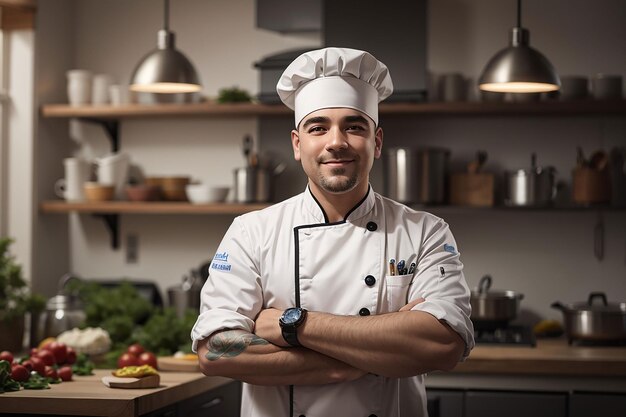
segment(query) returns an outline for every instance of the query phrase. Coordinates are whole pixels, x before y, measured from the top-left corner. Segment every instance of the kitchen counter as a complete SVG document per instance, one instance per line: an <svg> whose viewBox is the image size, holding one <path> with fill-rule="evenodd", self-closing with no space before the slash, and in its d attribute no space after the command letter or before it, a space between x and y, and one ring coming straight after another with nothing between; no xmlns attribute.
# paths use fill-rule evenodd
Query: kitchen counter
<svg viewBox="0 0 626 417"><path fill-rule="evenodd" d="M110 370L95 370L95 376L75 376L73 381L54 384L48 390L23 390L0 394L0 413L46 414L96 416L140 416L208 392L232 382L231 379L219 377L207 377L198 372L191 373L175 372L161 372L160 388L149 389L114 389L106 387L101 381L102 376L112 375Z"/></svg>
<svg viewBox="0 0 626 417"><path fill-rule="evenodd" d="M536 347L521 346L485 345L476 346L466 361L458 364L452 373L489 374L541 375L560 376L589 376L626 377L626 346L609 347L601 346L568 346L566 339L538 339Z"/></svg>

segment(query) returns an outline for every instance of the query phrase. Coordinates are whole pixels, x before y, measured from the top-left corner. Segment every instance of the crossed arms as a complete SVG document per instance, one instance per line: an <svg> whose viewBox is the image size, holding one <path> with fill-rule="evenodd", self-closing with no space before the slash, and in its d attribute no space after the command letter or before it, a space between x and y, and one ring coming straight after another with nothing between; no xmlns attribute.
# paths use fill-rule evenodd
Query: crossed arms
<svg viewBox="0 0 626 417"><path fill-rule="evenodd" d="M450 370L456 365L466 346L460 336L447 325L428 313L410 310L424 299L418 299L408 304L397 312L371 316L342 316L310 311L305 322L298 330L298 338L303 347L289 347L283 339L278 321L282 311L274 309L263 310L257 317L253 334L243 330L225 330L216 332L198 343L198 356L203 374L224 376L259 385L311 385L351 381L369 373L395 378L412 376L435 370Z"/></svg>

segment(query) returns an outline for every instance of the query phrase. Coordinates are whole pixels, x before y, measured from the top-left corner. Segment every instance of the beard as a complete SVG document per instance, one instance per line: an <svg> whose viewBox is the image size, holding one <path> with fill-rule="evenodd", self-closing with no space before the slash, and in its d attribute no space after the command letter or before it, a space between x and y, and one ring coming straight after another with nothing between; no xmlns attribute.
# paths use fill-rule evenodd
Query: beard
<svg viewBox="0 0 626 417"><path fill-rule="evenodd" d="M346 174L346 170L343 168L333 168L330 176L326 176L320 173L319 178L319 183L322 189L331 193L340 193L352 190L358 182L358 174L355 169L348 177Z"/></svg>

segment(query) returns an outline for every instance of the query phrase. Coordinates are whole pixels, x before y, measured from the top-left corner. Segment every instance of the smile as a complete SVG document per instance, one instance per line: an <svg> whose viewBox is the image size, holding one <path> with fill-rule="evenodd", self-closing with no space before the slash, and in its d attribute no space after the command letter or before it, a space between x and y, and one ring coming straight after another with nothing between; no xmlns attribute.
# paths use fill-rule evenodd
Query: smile
<svg viewBox="0 0 626 417"><path fill-rule="evenodd" d="M351 159L349 160L345 160L341 159L343 160L328 160L321 163L332 167L339 167L347 165L355 161Z"/></svg>

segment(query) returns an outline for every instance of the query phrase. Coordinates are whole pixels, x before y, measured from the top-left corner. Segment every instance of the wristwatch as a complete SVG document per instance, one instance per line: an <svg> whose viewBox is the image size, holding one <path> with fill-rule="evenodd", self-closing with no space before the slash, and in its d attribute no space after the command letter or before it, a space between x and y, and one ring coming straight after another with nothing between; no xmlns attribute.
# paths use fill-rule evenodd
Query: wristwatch
<svg viewBox="0 0 626 417"><path fill-rule="evenodd" d="M297 328L303 324L307 315L307 309L296 307L294 308L287 308L279 319L279 324L281 328L284 340L291 346L301 346L297 337Z"/></svg>

